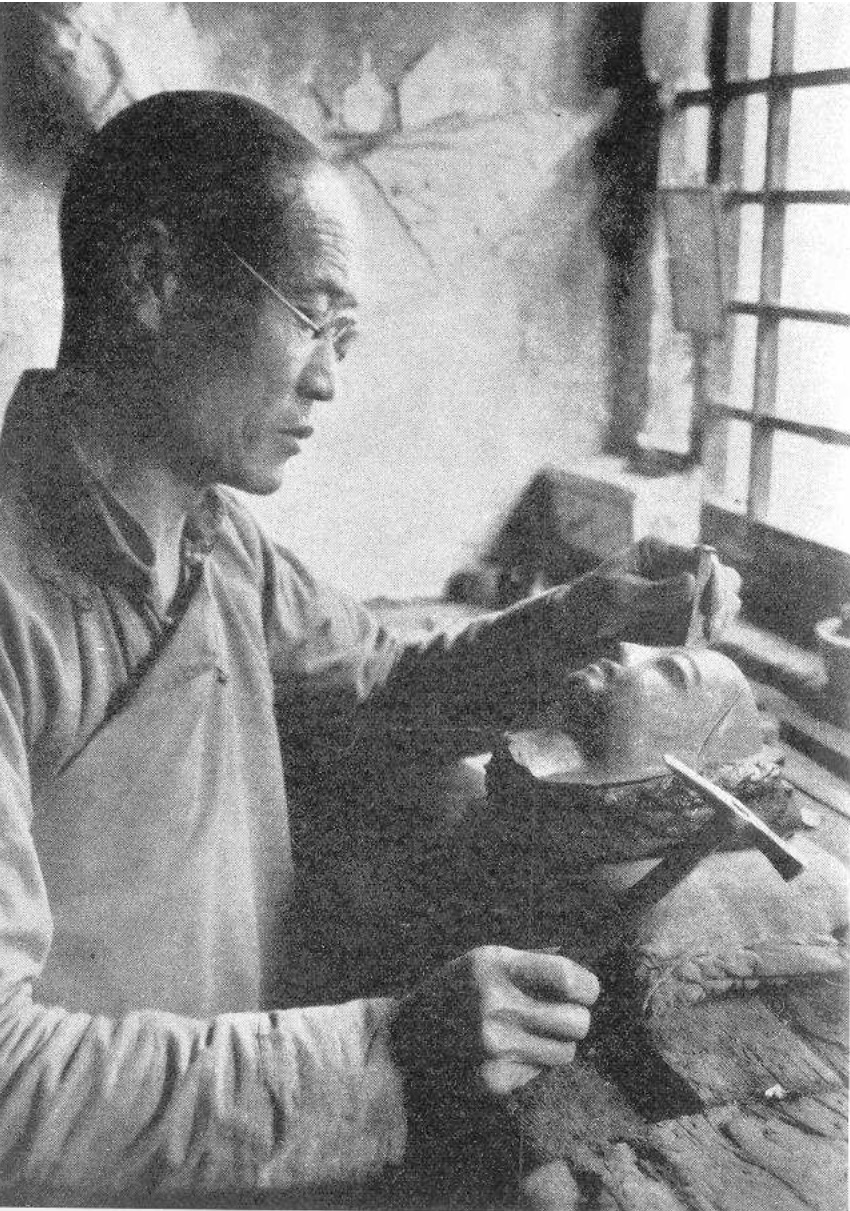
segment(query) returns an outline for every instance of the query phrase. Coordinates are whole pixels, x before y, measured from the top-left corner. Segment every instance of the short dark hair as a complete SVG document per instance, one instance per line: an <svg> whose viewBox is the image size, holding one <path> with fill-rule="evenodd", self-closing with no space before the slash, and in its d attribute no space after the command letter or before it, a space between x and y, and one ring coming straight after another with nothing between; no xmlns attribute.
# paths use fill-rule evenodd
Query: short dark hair
<svg viewBox="0 0 850 1211"><path fill-rule="evenodd" d="M218 237L260 264L273 231L278 237L286 204L300 198L302 182L324 160L316 146L273 111L243 96L211 91L164 92L127 107L95 133L72 166L62 198L60 213L60 243L66 330L101 310L108 291L109 265L128 225L158 218L195 244L209 248Z"/></svg>

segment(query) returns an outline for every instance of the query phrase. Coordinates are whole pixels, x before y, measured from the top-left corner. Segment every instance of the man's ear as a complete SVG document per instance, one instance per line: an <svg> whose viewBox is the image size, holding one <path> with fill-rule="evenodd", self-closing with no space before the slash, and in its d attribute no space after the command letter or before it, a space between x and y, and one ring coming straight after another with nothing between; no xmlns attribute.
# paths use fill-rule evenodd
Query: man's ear
<svg viewBox="0 0 850 1211"><path fill-rule="evenodd" d="M132 315L139 325L152 334L159 332L164 318L178 289L180 262L177 245L166 224L159 220L150 219L136 226L127 233L123 262L121 266L122 282Z"/></svg>

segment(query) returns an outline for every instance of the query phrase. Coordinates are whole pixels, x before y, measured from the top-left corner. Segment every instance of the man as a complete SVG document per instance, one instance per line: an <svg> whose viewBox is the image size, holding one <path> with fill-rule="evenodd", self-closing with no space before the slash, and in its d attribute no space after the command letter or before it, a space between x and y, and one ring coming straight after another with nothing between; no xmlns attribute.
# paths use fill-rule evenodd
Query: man
<svg viewBox="0 0 850 1211"><path fill-rule="evenodd" d="M307 141L265 108L221 93L162 94L124 111L100 132L71 172L60 213L65 315L57 369L25 376L9 406L2 441L0 748L3 772L0 839L0 1173L11 1191L104 1199L202 1187L294 1189L354 1181L402 1159L416 1039L439 1037L430 1067L498 1095L546 1067L569 1064L599 988L594 976L563 957L485 947L454 960L404 997L286 1011L287 919L293 883L277 718L285 746L301 754L355 743L362 728L420 729L462 754L464 731L518 722L559 696L564 672L620 637L667 639L690 614L694 589L691 553L666 550L656 568L639 568L645 549L588 580L482 621L453 640L405 651L358 606L320 583L265 537L223 484L261 494L278 488L286 462L312 432L313 406L333 399L335 366L354 333L353 214L344 186ZM706 612L715 627L736 607L734 574L715 566Z"/></svg>

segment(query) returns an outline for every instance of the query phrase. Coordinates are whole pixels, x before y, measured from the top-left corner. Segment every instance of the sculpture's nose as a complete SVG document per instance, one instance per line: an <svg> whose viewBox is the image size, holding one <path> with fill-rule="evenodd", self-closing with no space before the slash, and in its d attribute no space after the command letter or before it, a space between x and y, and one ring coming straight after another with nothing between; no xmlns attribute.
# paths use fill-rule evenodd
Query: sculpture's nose
<svg viewBox="0 0 850 1211"><path fill-rule="evenodd" d="M664 649L632 643L625 643L618 644L619 650L616 661L624 668L633 668L660 654Z"/></svg>

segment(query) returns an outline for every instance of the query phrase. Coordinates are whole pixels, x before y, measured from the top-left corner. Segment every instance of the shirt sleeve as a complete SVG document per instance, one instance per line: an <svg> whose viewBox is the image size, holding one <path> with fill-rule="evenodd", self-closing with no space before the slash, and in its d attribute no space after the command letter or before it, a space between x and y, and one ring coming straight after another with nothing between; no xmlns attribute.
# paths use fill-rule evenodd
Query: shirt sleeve
<svg viewBox="0 0 850 1211"><path fill-rule="evenodd" d="M395 1007L391 999L366 999L335 1006L268 1013L237 1013L202 1021L147 1010L112 1019L39 1003L32 992L50 949L52 926L50 907L31 831L32 813L27 752L44 710L43 663L32 644L13 634L14 654L7 642L0 646L0 1191L5 1201L98 1203L112 1198L147 1201L188 1190L244 1191L331 1188L358 1182L401 1160L406 1141L401 1078L390 1056L387 1028Z"/></svg>
<svg viewBox="0 0 850 1211"><path fill-rule="evenodd" d="M500 732L526 724L554 704L568 712L572 690L569 675L597 654L593 636L577 635L573 642L560 620L566 588L557 591L559 622L553 621L555 595L547 594L479 619L420 643L403 643L377 622L363 606L313 576L289 553L276 547L267 553L266 628L284 742L291 752L309 751L311 761L354 753L365 738L387 744L396 757L402 752L452 758L488 750Z"/></svg>

